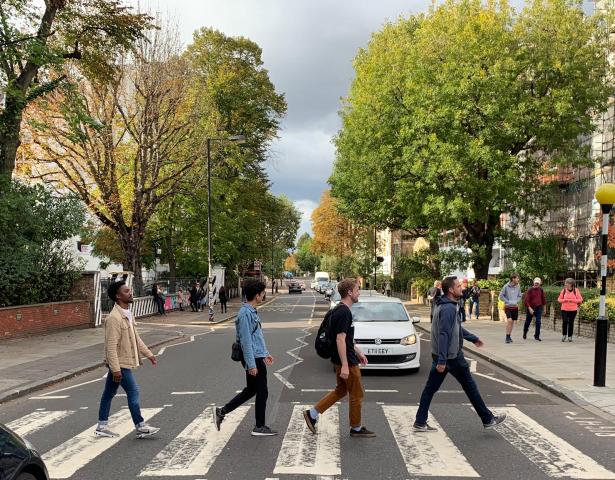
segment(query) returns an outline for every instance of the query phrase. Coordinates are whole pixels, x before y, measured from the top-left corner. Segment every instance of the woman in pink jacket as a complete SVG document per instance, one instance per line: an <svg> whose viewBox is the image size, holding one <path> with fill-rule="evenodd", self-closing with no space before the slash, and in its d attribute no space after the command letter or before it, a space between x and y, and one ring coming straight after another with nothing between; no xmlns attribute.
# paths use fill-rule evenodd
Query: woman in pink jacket
<svg viewBox="0 0 615 480"><path fill-rule="evenodd" d="M569 342L572 342L572 336L574 328L574 321L580 304L583 300L581 293L575 286L575 281L571 278L566 278L564 288L558 297L558 301L561 305L562 327L562 342L565 342L567 337Z"/></svg>

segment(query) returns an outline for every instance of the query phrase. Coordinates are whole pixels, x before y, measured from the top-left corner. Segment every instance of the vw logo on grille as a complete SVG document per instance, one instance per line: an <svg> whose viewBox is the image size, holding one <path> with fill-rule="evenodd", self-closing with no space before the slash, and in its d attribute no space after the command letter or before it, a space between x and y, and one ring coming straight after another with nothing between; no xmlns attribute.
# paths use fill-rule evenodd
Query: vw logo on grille
<svg viewBox="0 0 615 480"><path fill-rule="evenodd" d="M380 338L376 338L375 340L375 344L378 345L379 345L383 342L382 341Z"/></svg>

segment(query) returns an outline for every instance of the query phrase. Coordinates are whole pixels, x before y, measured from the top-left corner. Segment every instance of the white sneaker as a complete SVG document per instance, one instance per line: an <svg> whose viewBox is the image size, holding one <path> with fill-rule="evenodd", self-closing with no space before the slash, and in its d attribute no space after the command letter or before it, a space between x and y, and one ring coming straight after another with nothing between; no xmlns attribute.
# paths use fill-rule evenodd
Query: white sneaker
<svg viewBox="0 0 615 480"><path fill-rule="evenodd" d="M114 438L119 437L119 434L110 430L107 426L101 427L100 426L95 429L95 436L100 437Z"/></svg>
<svg viewBox="0 0 615 480"><path fill-rule="evenodd" d="M143 438L151 436L155 434L160 431L160 428L154 427L147 424L143 424L142 426L138 427L136 427L136 431L137 433L136 438Z"/></svg>

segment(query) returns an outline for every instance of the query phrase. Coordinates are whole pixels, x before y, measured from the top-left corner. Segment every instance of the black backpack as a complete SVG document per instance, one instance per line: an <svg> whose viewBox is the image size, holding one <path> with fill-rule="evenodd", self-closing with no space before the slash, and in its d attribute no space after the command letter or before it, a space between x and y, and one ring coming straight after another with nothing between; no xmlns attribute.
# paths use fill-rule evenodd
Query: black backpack
<svg viewBox="0 0 615 480"><path fill-rule="evenodd" d="M334 308L329 310L322 321L317 333L315 340L315 349L318 355L323 358L328 359L332 357L336 348L335 339L331 337L330 320L334 311L338 309L339 305Z"/></svg>

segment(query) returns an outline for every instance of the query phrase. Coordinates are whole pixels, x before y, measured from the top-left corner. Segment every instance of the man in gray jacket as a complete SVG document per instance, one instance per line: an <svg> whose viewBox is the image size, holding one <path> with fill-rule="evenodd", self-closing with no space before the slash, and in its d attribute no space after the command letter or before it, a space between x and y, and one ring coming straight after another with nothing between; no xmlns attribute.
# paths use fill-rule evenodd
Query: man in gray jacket
<svg viewBox="0 0 615 480"><path fill-rule="evenodd" d="M505 343L513 343L511 335L513 328L514 322L518 320L519 309L518 305L522 298L519 274L513 272L510 276L510 281L504 285L500 293L499 298L504 304L504 309L506 317L506 334Z"/></svg>
<svg viewBox="0 0 615 480"><path fill-rule="evenodd" d="M462 295L462 286L457 277L446 277L442 283L443 296L438 299L437 304L434 310L431 331L431 351L433 360L432 367L422 394L413 427L415 431L424 432L432 432L438 430L427 423L428 413L431 400L442 384L448 372L452 374L462 387L480 418L485 429L491 429L505 420L507 414L495 415L486 407L471 373L469 366L464 357L462 349L464 339L473 343L478 347L483 346L483 342L476 336L464 329L461 323L459 301Z"/></svg>

